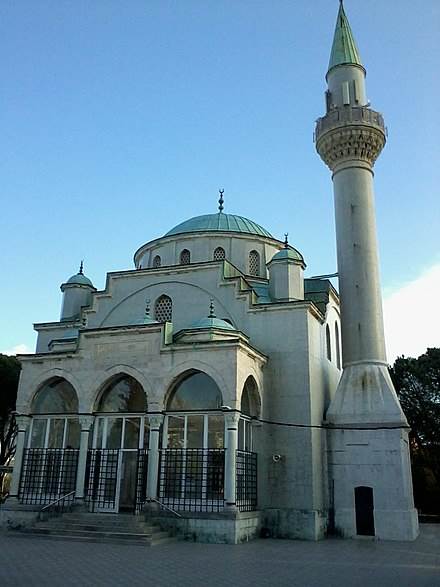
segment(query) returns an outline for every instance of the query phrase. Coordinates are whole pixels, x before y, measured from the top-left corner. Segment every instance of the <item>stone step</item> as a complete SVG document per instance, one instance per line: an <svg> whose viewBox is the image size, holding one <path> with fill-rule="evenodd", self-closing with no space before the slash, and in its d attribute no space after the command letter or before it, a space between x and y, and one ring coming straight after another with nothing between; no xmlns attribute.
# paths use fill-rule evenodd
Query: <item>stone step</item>
<svg viewBox="0 0 440 587"><path fill-rule="evenodd" d="M51 534L44 534L19 531L21 532L14 532L10 531L10 535L18 536L24 538L35 538L37 535L39 539L50 540L64 540L88 543L96 543L139 546L146 547L154 546L174 540L171 538L165 538L163 542L149 541L141 541L137 539L124 539L124 540L113 538L98 536L79 536L75 535L50 533Z"/></svg>
<svg viewBox="0 0 440 587"><path fill-rule="evenodd" d="M44 534L50 534L65 535L102 538L113 538L125 540L126 539L134 539L142 541L148 541L151 539L151 535L137 532L122 532L100 531L79 530L68 527L64 529L60 528L54 528L50 526L38 526L40 527L35 527L24 530L25 533Z"/></svg>
<svg viewBox="0 0 440 587"><path fill-rule="evenodd" d="M113 521L90 520L86 518L82 519L69 520L63 517L59 518L54 518L46 520L40 520L38 524L57 526L63 525L82 526L91 526L99 528L104 528L115 529L117 528L130 530L131 529L141 529L142 531L151 529L157 527L150 523L139 521L134 521L129 523Z"/></svg>

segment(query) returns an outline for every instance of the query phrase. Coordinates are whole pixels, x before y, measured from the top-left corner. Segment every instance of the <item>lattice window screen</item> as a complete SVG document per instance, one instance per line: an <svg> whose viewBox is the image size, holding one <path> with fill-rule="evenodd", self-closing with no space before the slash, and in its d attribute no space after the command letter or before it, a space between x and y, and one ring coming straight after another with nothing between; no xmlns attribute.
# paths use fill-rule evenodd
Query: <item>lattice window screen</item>
<svg viewBox="0 0 440 587"><path fill-rule="evenodd" d="M223 248L221 247L217 247L214 252L213 256L213 260L217 261L220 260L224 260L225 258L225 252Z"/></svg>
<svg viewBox="0 0 440 587"><path fill-rule="evenodd" d="M172 301L170 297L166 295L161 295L157 300L155 304L155 319L159 322L167 322L165 321L172 322Z"/></svg>
<svg viewBox="0 0 440 587"><path fill-rule="evenodd" d="M190 251L186 249L185 249L181 252L180 257L180 264L182 265L186 265L190 264L190 260L191 256L190 255Z"/></svg>
<svg viewBox="0 0 440 587"><path fill-rule="evenodd" d="M156 268L161 267L161 257L158 255L156 255L153 260L153 268Z"/></svg>
<svg viewBox="0 0 440 587"><path fill-rule="evenodd" d="M249 253L249 274L253 276L259 276L260 274L260 256L258 252L254 250Z"/></svg>

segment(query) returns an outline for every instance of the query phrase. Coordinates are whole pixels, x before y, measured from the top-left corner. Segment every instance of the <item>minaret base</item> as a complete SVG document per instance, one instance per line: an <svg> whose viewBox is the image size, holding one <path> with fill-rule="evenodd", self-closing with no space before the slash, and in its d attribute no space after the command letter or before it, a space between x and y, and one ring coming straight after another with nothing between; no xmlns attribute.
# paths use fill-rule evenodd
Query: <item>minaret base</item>
<svg viewBox="0 0 440 587"><path fill-rule="evenodd" d="M377 539L406 541L415 539L418 535L418 516L414 507L408 436L408 425L401 409L386 365L378 362L361 362L346 366L335 395L327 413L329 454L328 458L330 489L331 528L336 534L346 537L370 536Z"/></svg>

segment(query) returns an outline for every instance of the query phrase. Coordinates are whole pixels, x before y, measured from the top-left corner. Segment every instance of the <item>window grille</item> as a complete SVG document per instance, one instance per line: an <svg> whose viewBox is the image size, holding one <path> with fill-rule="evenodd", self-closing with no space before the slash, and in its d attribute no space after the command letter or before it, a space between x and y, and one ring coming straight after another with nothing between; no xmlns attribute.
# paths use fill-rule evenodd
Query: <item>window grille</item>
<svg viewBox="0 0 440 587"><path fill-rule="evenodd" d="M221 247L217 247L214 252L213 256L213 260L215 261L224 260L225 258L225 252L223 248Z"/></svg>
<svg viewBox="0 0 440 587"><path fill-rule="evenodd" d="M160 463L159 493L161 503L178 511L219 512L224 509L224 459L225 453L224 449L165 449L161 451Z"/></svg>
<svg viewBox="0 0 440 587"><path fill-rule="evenodd" d="M182 265L186 265L190 264L191 260L191 255L189 250L187 249L185 249L181 252L180 257L180 264Z"/></svg>
<svg viewBox="0 0 440 587"><path fill-rule="evenodd" d="M156 255L153 260L153 268L157 268L161 267L161 257L158 255Z"/></svg>
<svg viewBox="0 0 440 587"><path fill-rule="evenodd" d="M53 449L31 448L24 451L19 494L19 501L24 504L35 504L44 505L75 490L79 449Z"/></svg>
<svg viewBox="0 0 440 587"><path fill-rule="evenodd" d="M258 252L254 250L249 253L249 275L255 276L259 276L260 274L260 256Z"/></svg>
<svg viewBox="0 0 440 587"><path fill-rule="evenodd" d="M236 454L236 500L239 511L254 511L257 507L257 454L253 452L238 450Z"/></svg>
<svg viewBox="0 0 440 587"><path fill-rule="evenodd" d="M159 322L172 322L172 301L170 297L166 295L161 295L157 300L155 304L155 319Z"/></svg>

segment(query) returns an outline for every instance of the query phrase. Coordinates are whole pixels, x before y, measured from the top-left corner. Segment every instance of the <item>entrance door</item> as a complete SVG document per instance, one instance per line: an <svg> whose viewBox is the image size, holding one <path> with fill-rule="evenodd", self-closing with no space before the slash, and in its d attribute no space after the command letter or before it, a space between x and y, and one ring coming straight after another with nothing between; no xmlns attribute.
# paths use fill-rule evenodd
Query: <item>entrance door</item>
<svg viewBox="0 0 440 587"><path fill-rule="evenodd" d="M121 511L134 511L136 505L139 450L148 440L145 430L145 416L102 416L97 418L94 437L94 448L91 461L89 487L92 482L91 498L93 511L115 513Z"/></svg>
<svg viewBox="0 0 440 587"><path fill-rule="evenodd" d="M356 522L356 531L358 535L375 536L374 517L373 489L371 487L363 486L355 487L355 500Z"/></svg>

